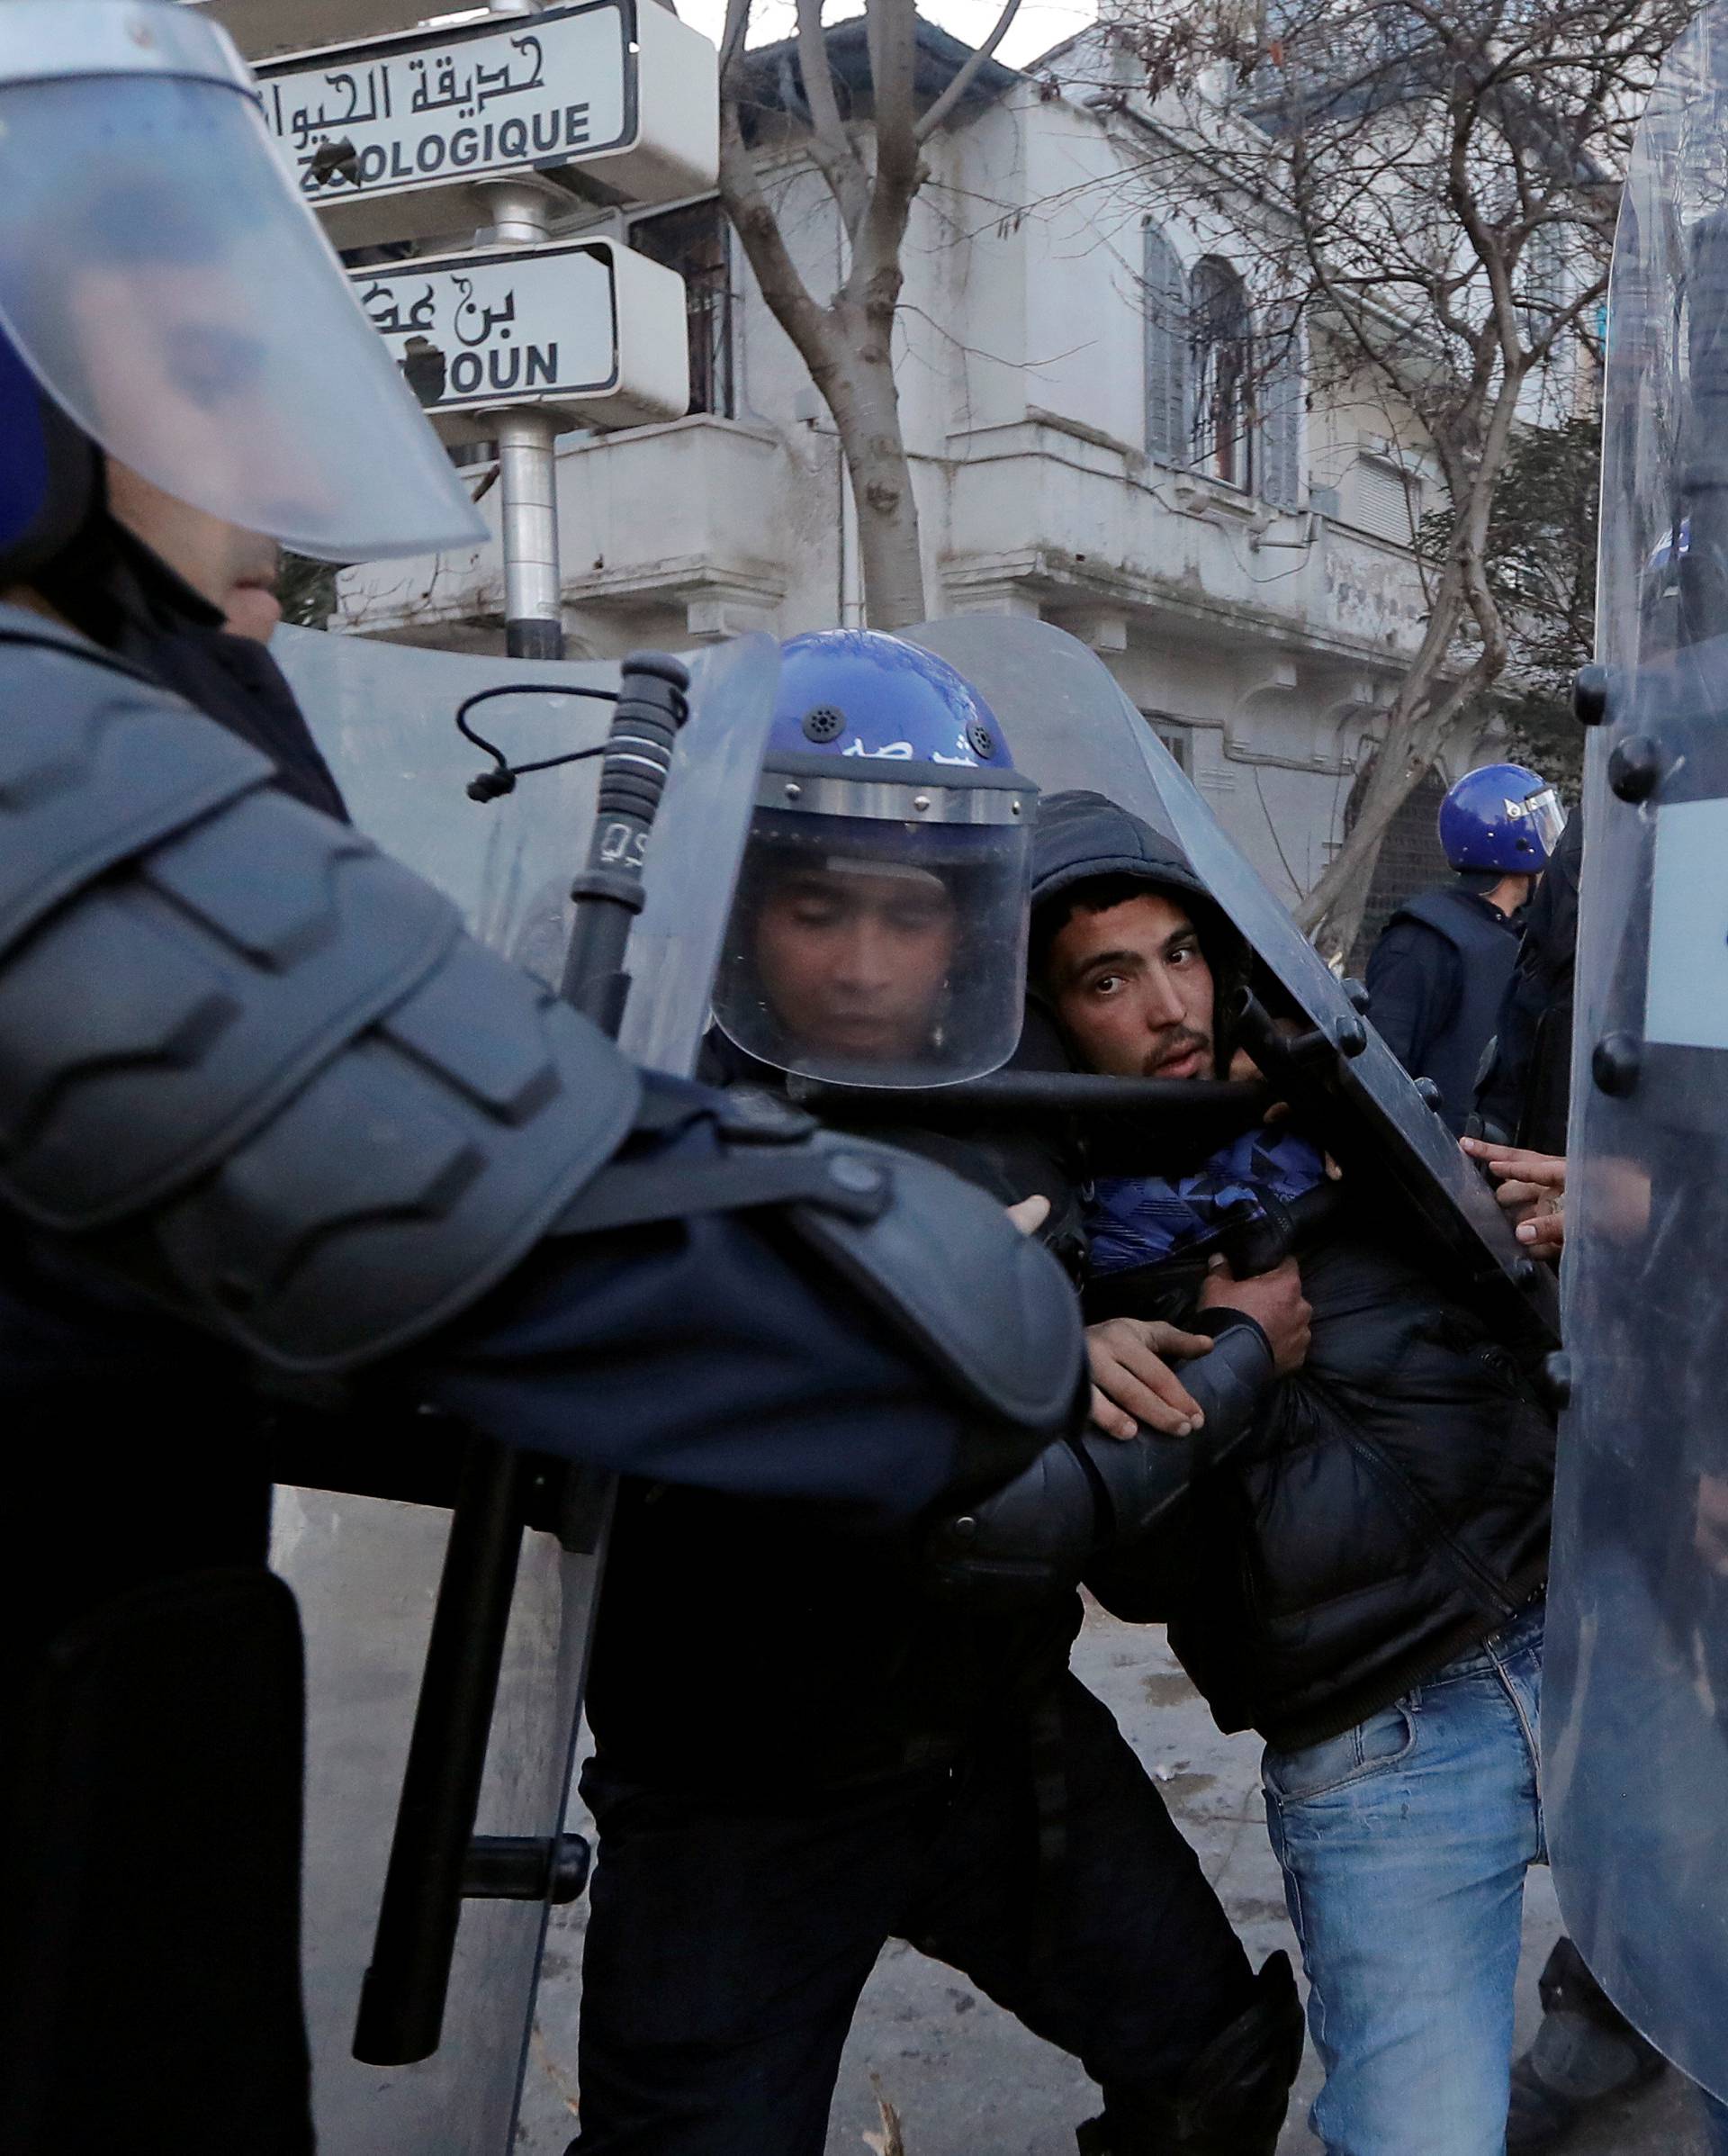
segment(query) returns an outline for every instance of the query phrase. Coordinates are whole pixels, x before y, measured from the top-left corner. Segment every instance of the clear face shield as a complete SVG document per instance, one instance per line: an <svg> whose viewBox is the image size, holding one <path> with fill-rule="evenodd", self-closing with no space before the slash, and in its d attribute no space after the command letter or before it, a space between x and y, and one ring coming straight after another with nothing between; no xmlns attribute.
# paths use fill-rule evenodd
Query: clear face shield
<svg viewBox="0 0 1728 2156"><path fill-rule="evenodd" d="M320 559L353 562L481 541L486 530L383 343L365 319L340 265L274 151L243 65L222 32L188 8L159 0L5 0L0 6L0 130L7 182L0 193L0 323L45 391L104 450L172 496Z"/></svg>
<svg viewBox="0 0 1728 2156"><path fill-rule="evenodd" d="M1523 813L1529 820L1545 857L1551 857L1567 822L1567 811L1556 789L1547 786L1526 797L1522 805Z"/></svg>
<svg viewBox="0 0 1728 2156"><path fill-rule="evenodd" d="M897 764L894 780L836 776L833 758L784 759L764 776L716 979L714 1013L723 1031L746 1054L782 1070L834 1083L913 1088L958 1081L998 1069L1012 1054L1022 1024L1034 790L1014 772L973 771L960 785L950 771Z"/></svg>

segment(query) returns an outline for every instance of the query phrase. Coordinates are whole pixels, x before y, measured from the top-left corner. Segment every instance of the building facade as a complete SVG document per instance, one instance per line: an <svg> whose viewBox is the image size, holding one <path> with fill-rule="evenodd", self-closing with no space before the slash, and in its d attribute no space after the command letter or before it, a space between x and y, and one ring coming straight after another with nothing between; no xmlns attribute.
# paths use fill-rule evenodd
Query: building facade
<svg viewBox="0 0 1728 2156"><path fill-rule="evenodd" d="M1122 101L1098 96L1099 53L1082 40L1023 76L991 65L924 153L932 173L914 208L896 356L932 613L1038 614L1078 636L1105 661L1270 882L1287 899L1312 886L1340 837L1354 778L1420 630L1425 600L1411 539L1428 501L1422 457L1384 412L1312 385L1309 353L1276 323L1256 319L1231 232L1200 207L1148 206ZM671 424L563 438L557 461L564 618L572 656L610 656L644 643L680 649L752 627L784 635L863 618L851 501L834 430L800 360L764 303L712 199L631 220L626 237L687 277L693 410ZM492 548L345 578L340 621L354 630L476 648L495 641L502 620L502 566ZM791 252L819 297L840 282L843 234L821 177L797 152L796 128L769 173ZM830 33L835 68L844 78L851 24ZM1460 739L1445 762L1466 769L1475 743ZM932 55L965 50L926 25ZM561 229L617 230L601 215ZM766 55L760 79L791 81Z"/></svg>

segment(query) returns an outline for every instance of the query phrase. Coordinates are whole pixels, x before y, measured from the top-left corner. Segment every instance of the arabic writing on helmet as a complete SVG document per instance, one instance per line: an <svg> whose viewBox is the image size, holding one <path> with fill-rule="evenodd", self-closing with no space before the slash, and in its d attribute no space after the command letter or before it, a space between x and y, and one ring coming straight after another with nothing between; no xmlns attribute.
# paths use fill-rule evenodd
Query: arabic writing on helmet
<svg viewBox="0 0 1728 2156"><path fill-rule="evenodd" d="M866 745L861 737L856 735L840 752L847 757L868 757L886 760L918 760L918 752L911 742L904 740L872 748ZM956 744L958 753L948 756L933 750L926 760L936 763L977 768L978 759L970 750L962 735L956 735Z"/></svg>

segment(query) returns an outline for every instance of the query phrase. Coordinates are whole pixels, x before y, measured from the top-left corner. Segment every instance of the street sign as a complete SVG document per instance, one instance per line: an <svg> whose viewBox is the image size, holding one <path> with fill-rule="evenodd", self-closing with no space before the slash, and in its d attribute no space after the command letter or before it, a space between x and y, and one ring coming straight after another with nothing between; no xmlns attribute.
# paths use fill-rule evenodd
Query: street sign
<svg viewBox="0 0 1728 2156"><path fill-rule="evenodd" d="M597 239L535 248L421 257L352 273L362 306L393 353L439 433L448 443L490 439L497 431L479 416L524 403L564 410L572 425L627 426L682 417L689 403L683 281L677 274L608 240Z"/></svg>
<svg viewBox="0 0 1728 2156"><path fill-rule="evenodd" d="M257 68L266 126L338 248L463 233L487 221L473 185L536 172L580 198L652 204L711 189L717 171L717 57L712 42L652 0L584 0L582 4L297 55Z"/></svg>

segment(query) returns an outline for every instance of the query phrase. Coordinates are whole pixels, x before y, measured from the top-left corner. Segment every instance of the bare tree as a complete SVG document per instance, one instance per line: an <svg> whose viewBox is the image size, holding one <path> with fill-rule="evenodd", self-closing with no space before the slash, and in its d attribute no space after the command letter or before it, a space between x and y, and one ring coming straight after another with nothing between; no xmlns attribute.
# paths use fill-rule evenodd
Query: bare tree
<svg viewBox="0 0 1728 2156"><path fill-rule="evenodd" d="M1495 696L1510 756L1539 770L1576 800L1581 789L1585 733L1570 712L1570 687L1576 670L1591 657L1595 617L1601 451L1600 420L1593 415L1521 430L1512 445L1489 519L1484 565L1506 623L1510 663ZM1451 515L1443 508L1424 519L1418 541L1419 550L1437 562L1450 545Z"/></svg>
<svg viewBox="0 0 1728 2156"><path fill-rule="evenodd" d="M1351 829L1299 915L1324 950L1349 949L1385 830L1462 716L1482 703L1508 663L1507 590L1490 570L1490 523L1521 428L1566 419L1587 399L1619 188L1635 123L1663 51L1688 18L1693 0L1266 0L1262 13L1233 0L1106 0L1108 75L1148 198L1225 221L1248 257L1264 308L1308 340L1310 385L1386 411L1389 433L1432 459L1448 501L1444 546L1425 564L1427 607L1422 636L1386 718Z"/></svg>
<svg viewBox="0 0 1728 2156"><path fill-rule="evenodd" d="M902 252L914 202L927 176L922 147L964 98L1015 17L1021 0L1007 0L991 33L921 111L918 89L918 23L914 0L866 0L865 20L870 88L866 113L843 113L824 31L824 0L797 0L797 57L808 130L802 139L834 200L848 255L842 282L832 294L814 293L794 259L751 137L750 0L730 0L721 54L722 122L720 194L769 307L800 354L833 419L853 491L867 618L873 626L894 629L926 616L918 520L894 369L894 335L903 284Z"/></svg>

